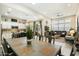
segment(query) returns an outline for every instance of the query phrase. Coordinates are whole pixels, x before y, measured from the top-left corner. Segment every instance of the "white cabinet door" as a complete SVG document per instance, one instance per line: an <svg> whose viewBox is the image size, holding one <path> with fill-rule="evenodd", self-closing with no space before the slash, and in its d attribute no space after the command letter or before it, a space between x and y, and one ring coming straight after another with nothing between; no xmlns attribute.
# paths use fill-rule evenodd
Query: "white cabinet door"
<svg viewBox="0 0 79 59"><path fill-rule="evenodd" d="M26 29L26 26L23 24L17 24L19 25L19 29Z"/></svg>

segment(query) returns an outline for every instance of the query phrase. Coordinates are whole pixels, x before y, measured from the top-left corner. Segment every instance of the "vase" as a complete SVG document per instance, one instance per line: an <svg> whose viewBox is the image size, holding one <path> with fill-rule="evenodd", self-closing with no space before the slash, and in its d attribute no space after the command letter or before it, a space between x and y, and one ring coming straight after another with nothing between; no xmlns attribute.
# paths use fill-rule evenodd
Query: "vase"
<svg viewBox="0 0 79 59"><path fill-rule="evenodd" d="M32 43L31 44L32 40L31 39L27 39L27 45L31 45Z"/></svg>

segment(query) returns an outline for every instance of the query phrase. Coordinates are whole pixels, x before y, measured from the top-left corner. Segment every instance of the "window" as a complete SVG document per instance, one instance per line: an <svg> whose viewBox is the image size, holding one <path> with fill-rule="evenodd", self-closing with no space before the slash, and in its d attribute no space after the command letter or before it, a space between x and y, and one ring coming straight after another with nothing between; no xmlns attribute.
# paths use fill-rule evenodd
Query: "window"
<svg viewBox="0 0 79 59"><path fill-rule="evenodd" d="M59 25L59 29L60 31L64 31L65 27L64 29L64 23L60 23Z"/></svg>
<svg viewBox="0 0 79 59"><path fill-rule="evenodd" d="M52 30L57 31L55 30L60 31L69 31L69 30L71 27L71 19L69 18L70 19L65 19L61 18L63 19L59 19L55 20L57 19L53 20L52 21Z"/></svg>

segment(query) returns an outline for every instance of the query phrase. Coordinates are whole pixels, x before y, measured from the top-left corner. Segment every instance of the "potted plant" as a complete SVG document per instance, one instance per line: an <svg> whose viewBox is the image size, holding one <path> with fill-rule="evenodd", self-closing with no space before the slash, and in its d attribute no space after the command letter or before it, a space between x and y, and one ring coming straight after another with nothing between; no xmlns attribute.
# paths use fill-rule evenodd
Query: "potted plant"
<svg viewBox="0 0 79 59"><path fill-rule="evenodd" d="M26 36L27 34L27 44L30 45L31 45L31 40L33 37L33 33L30 27L30 25L27 29Z"/></svg>

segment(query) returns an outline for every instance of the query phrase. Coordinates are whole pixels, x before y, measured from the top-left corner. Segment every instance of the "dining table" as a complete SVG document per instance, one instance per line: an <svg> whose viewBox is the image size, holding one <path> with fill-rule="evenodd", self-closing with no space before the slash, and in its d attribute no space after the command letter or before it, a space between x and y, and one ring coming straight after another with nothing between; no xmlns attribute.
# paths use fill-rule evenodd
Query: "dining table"
<svg viewBox="0 0 79 59"><path fill-rule="evenodd" d="M43 41L35 40L36 39L31 39L31 43L29 46L27 43L27 38L25 37L22 37L18 38L5 38L6 41L11 48L17 55L18 56L56 56L61 53L61 46L51 44L47 42Z"/></svg>

